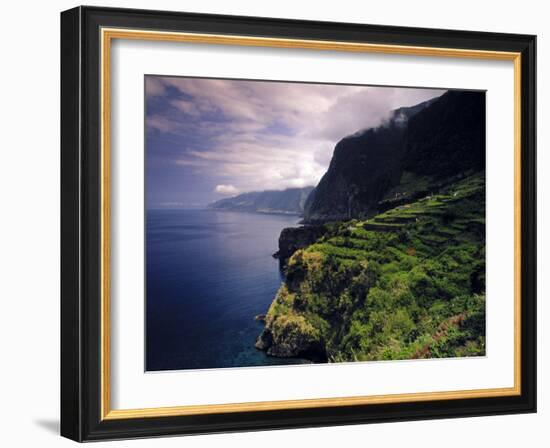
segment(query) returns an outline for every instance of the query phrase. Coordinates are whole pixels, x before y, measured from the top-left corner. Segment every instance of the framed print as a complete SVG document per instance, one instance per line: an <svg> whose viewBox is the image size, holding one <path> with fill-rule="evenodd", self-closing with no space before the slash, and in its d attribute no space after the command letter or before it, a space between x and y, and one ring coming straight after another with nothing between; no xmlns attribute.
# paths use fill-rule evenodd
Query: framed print
<svg viewBox="0 0 550 448"><path fill-rule="evenodd" d="M61 434L76 441L536 412L536 341L535 36L88 7L80 7L61 13L62 326Z"/></svg>

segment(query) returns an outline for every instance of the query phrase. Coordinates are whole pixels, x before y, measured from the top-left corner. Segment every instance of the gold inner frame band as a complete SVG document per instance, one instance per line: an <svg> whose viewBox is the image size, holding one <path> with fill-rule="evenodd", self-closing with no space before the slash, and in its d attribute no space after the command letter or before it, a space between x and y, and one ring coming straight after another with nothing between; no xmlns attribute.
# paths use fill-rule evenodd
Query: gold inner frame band
<svg viewBox="0 0 550 448"><path fill-rule="evenodd" d="M312 408L389 403L510 396L521 394L521 197L521 53L462 49L345 42L206 34L150 31L130 29L101 28L101 180L101 354L101 407L101 420L194 415L221 413ZM467 390L326 398L272 401L127 409L111 409L110 324L110 189L111 182L110 161L110 104L110 51L112 39L121 39L264 47L392 54L419 56L446 57L513 61L514 67L514 387Z"/></svg>

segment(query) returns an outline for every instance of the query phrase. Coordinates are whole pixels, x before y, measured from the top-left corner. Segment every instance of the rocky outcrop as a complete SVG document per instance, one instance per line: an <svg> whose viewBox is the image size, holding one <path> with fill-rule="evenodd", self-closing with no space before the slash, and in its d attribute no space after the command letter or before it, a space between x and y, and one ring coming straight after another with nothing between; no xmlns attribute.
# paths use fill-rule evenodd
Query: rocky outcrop
<svg viewBox="0 0 550 448"><path fill-rule="evenodd" d="M273 356L287 358L295 357L308 359L314 362L327 362L327 355L324 342L319 331L313 326L302 316L291 311L291 310L282 317L273 311L279 307L285 307L285 303L288 299L287 290L282 287L270 309L270 311L266 316L264 329L257 339L255 345L257 349L265 351L268 355Z"/></svg>
<svg viewBox="0 0 550 448"><path fill-rule="evenodd" d="M279 259L282 267L284 266L289 258L298 250L308 246L315 242L319 238L326 233L326 229L324 225L307 225L305 226L290 228L286 228L281 231L278 244L279 250L273 254L273 257Z"/></svg>
<svg viewBox="0 0 550 448"><path fill-rule="evenodd" d="M275 338L271 329L265 328L256 341L255 347L260 350L265 351L268 355L283 358L300 358L307 359L314 362L327 362L327 355L324 346L318 339L308 334L298 330L290 324L281 331L276 332Z"/></svg>

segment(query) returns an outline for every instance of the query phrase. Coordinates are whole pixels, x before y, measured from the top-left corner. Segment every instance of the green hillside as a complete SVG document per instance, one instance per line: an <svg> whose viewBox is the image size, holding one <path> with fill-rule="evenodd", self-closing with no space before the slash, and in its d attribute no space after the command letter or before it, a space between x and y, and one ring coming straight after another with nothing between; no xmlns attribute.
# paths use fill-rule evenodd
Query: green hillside
<svg viewBox="0 0 550 448"><path fill-rule="evenodd" d="M255 345L270 355L288 357L296 356L328 362L471 356L485 355L485 175L481 172L444 187L435 194L394 208L367 220L355 220L326 224L327 232L313 244L294 253L288 262L285 281L268 311L264 330Z"/></svg>

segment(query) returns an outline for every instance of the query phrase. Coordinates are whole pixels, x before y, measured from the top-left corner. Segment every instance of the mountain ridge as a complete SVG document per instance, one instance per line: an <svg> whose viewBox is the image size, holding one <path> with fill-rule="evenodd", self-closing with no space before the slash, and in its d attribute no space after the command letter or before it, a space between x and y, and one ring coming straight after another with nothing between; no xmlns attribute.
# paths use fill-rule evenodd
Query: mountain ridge
<svg viewBox="0 0 550 448"><path fill-rule="evenodd" d="M402 184L403 175L407 173L409 181L413 178L422 178L424 187L428 189L433 184L441 183L442 178L456 176L470 169L480 170L485 164L484 146L485 124L485 96L477 92L448 91L439 97L418 104L414 106L395 109L389 119L380 126L344 137L336 144L328 170L308 199L304 212L304 221L310 224L324 222L366 218L379 212L378 203L385 198L390 191ZM410 187L415 187L414 182L409 182Z"/></svg>
<svg viewBox="0 0 550 448"><path fill-rule="evenodd" d="M271 190L255 191L244 193L231 197L218 200L208 205L210 209L245 212L263 213L272 214L285 214L302 215L307 198L313 190L313 186L299 188L289 188L281 190Z"/></svg>

